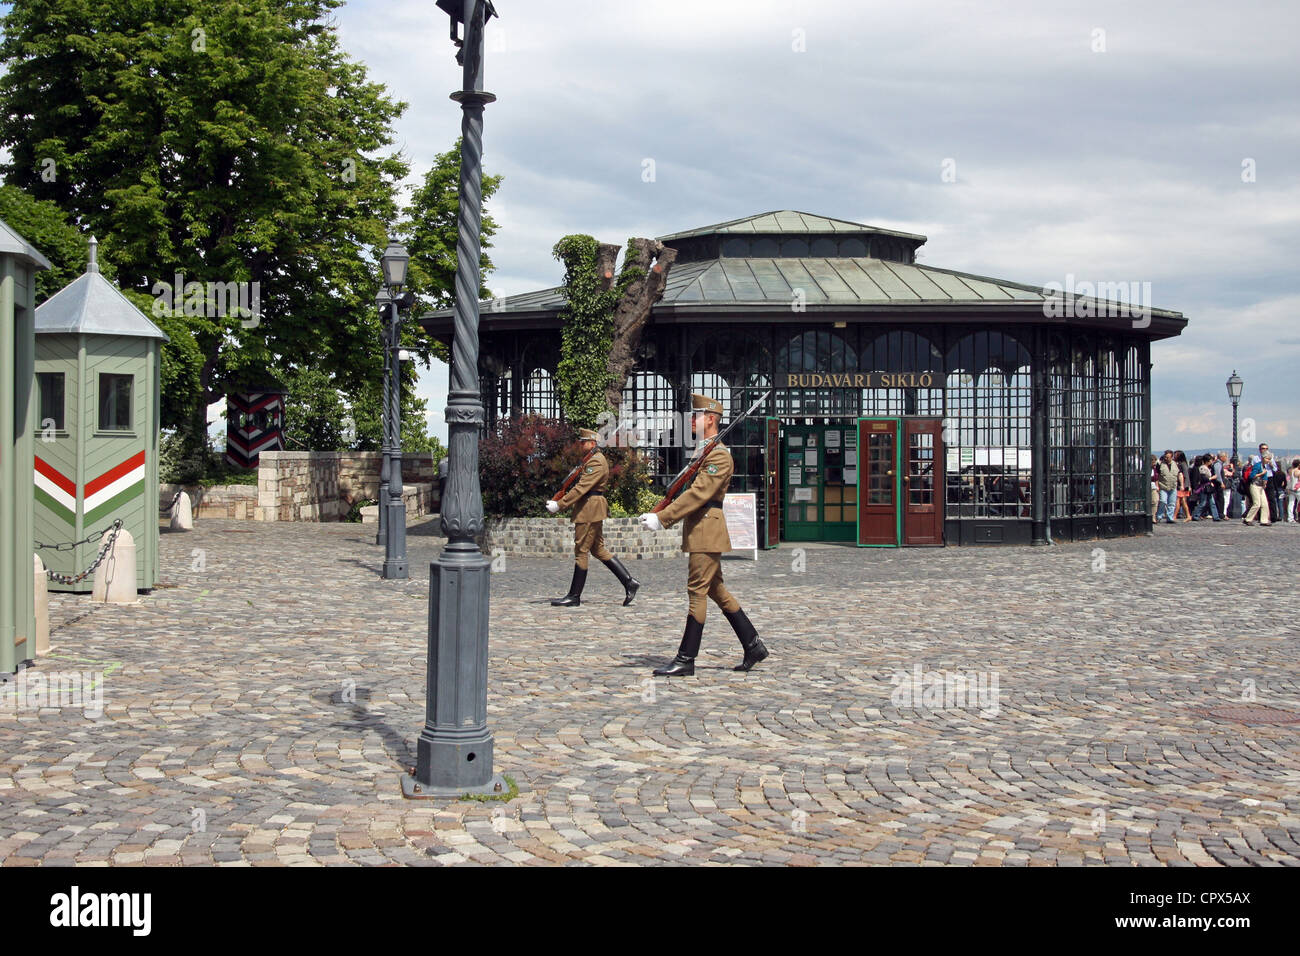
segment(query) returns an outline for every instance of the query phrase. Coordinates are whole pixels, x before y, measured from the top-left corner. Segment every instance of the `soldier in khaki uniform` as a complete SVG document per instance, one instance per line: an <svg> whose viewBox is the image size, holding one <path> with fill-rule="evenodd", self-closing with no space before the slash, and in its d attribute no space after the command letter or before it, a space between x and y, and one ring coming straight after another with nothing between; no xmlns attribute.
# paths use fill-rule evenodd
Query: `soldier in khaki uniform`
<svg viewBox="0 0 1300 956"><path fill-rule="evenodd" d="M553 606L580 606L588 568L588 554L593 553L613 572L625 589L624 606L630 605L640 585L605 546L603 535L603 521L608 515L608 507L604 494L609 478L609 464L603 453L596 451L586 462L577 481L559 501L551 500L545 504L551 514L573 507L575 568L569 592L564 597L551 600ZM598 433L589 429L579 429L579 436L583 454L596 448Z"/></svg>
<svg viewBox="0 0 1300 956"><path fill-rule="evenodd" d="M687 589L689 610L682 639L676 656L671 663L652 672L661 676L688 676L694 674L694 660L698 653L706 615L707 599L712 599L721 609L738 636L744 650L744 661L733 670L747 671L768 656L768 652L738 602L725 586L721 569L721 553L732 549L722 510L722 503L734 469L732 455L723 444L717 443L710 449L690 485L672 502L659 512L642 515L642 523L652 530L669 527L682 520L682 551L689 553ZM699 394L692 394L692 426L701 449L707 440L716 436L723 409L719 401Z"/></svg>

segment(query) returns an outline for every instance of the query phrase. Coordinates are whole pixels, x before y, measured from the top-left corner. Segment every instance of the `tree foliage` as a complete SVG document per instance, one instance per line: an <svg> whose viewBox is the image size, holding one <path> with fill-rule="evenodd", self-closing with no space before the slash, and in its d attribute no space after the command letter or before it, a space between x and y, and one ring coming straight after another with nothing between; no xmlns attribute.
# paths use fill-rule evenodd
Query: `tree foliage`
<svg viewBox="0 0 1300 956"><path fill-rule="evenodd" d="M189 282L259 282L261 317L256 323L229 314L190 316L184 326L203 358L192 426L201 426L202 409L223 393L227 382L262 374L277 361L308 363L351 384L378 375L378 349L364 345L378 339L375 266L369 250L382 245L396 213L395 184L409 169L399 156L382 152L392 142L391 123L404 110L343 53L327 16L342 0L119 0L16 0L1 21L0 142L11 155L0 171L11 182L65 210L79 229L113 241L104 248L124 288L153 295L178 272Z"/></svg>
<svg viewBox="0 0 1300 956"><path fill-rule="evenodd" d="M596 269L598 245L593 236L577 234L563 237L553 248L553 254L565 267L563 293L567 303L562 313L561 356L557 367L556 388L560 406L566 419L575 427L594 428L601 413L607 411L605 395L609 377L606 361L612 346L614 309L619 293L606 287Z"/></svg>

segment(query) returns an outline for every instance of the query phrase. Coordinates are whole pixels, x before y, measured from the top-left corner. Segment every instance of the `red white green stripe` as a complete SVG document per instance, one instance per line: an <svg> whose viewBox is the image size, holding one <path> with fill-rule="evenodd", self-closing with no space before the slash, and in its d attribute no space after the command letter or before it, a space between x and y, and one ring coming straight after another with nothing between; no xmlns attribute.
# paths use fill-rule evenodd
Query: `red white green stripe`
<svg viewBox="0 0 1300 956"><path fill-rule="evenodd" d="M102 517L143 493L145 485L145 452L142 451L99 476L87 482L84 487L82 505L85 525L89 526Z"/></svg>
<svg viewBox="0 0 1300 956"><path fill-rule="evenodd" d="M36 501L42 504L53 514L69 524L75 525L76 497L76 484L38 456L34 457L35 470L34 479Z"/></svg>

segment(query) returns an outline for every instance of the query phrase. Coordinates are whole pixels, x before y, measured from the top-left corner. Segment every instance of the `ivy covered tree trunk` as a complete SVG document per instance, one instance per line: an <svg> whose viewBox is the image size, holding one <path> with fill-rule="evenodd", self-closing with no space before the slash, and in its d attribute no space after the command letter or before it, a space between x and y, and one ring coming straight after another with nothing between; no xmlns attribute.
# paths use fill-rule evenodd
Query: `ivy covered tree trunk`
<svg viewBox="0 0 1300 956"><path fill-rule="evenodd" d="M668 271L677 253L656 240L631 237L621 270L615 279L615 268L620 246L598 242L589 235L569 235L559 241L552 252L566 267L563 291L568 304L562 314L561 357L557 371L557 395L565 417L576 427L594 428L601 413L618 410L627 379L635 365L643 330L653 305L662 298Z"/></svg>
<svg viewBox="0 0 1300 956"><path fill-rule="evenodd" d="M678 252L654 239L630 238L618 283L620 296L614 310L612 343L607 362L609 379L605 397L607 406L617 412L628 377L635 366L644 328L654 304L662 299L669 270Z"/></svg>

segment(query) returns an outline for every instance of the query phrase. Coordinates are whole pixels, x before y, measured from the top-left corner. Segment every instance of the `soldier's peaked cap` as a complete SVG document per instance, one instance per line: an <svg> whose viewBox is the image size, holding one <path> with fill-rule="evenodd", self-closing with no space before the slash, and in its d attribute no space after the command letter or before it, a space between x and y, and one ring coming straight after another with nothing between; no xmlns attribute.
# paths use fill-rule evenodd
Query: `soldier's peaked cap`
<svg viewBox="0 0 1300 956"><path fill-rule="evenodd" d="M712 412L723 415L723 406L719 400L704 395L692 393L692 409L695 411L703 411Z"/></svg>
<svg viewBox="0 0 1300 956"><path fill-rule="evenodd" d="M580 428L578 431L578 436L580 440L585 440L598 441L598 435L596 431L590 429Z"/></svg>

